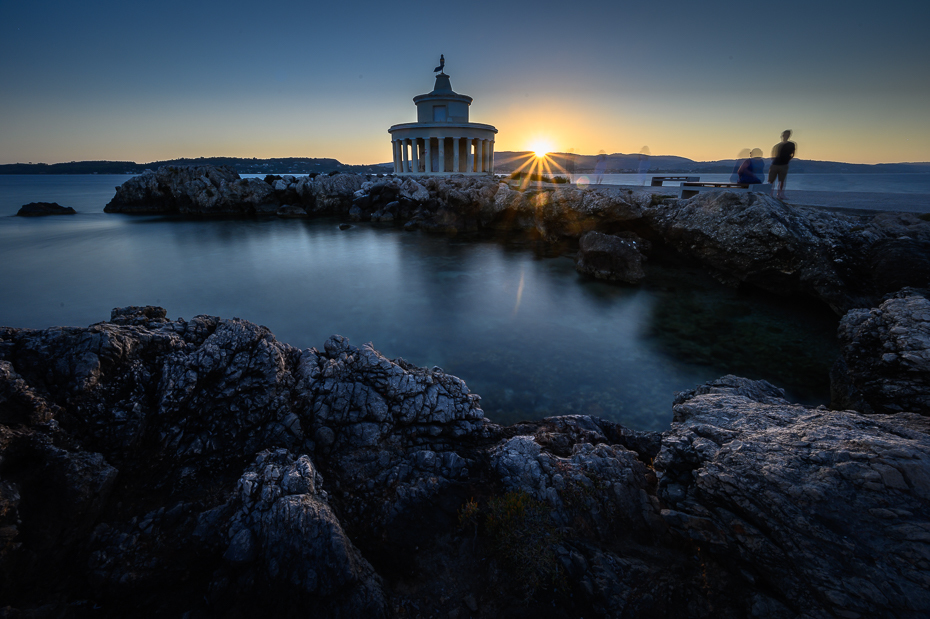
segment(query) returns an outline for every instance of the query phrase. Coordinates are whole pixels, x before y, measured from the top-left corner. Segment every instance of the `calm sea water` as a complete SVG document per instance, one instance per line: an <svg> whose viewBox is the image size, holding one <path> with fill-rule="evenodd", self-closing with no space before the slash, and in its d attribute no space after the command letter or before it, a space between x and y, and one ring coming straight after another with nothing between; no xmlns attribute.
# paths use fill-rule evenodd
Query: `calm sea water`
<svg viewBox="0 0 930 619"><path fill-rule="evenodd" d="M828 403L828 370L836 355L836 318L826 310L723 288L697 270L649 264L647 284L639 287L616 286L581 278L563 249L538 244L430 236L367 223L341 231L336 219L191 221L161 217L105 214L101 210L127 176L0 176L0 324L15 327L84 326L107 319L113 306L154 304L166 307L171 318L205 314L244 318L269 327L280 340L302 348L319 347L336 332L358 345L370 341L389 358L402 357L420 366L437 366L464 379L491 419L503 423L558 414L582 413L602 416L638 429L664 429L669 422L674 393L728 373L769 380L810 404ZM76 216L21 218L12 216L22 204L34 201L55 201L80 211Z"/></svg>

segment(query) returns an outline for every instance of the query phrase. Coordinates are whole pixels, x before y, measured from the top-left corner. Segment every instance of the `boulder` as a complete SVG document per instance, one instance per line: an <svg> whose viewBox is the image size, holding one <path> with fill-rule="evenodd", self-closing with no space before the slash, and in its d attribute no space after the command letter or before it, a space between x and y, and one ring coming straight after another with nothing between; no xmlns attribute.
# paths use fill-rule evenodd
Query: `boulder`
<svg viewBox="0 0 930 619"><path fill-rule="evenodd" d="M930 555L930 514L926 507L930 498L930 425L925 418L909 413L863 416L851 411L812 409L787 403L770 384L728 376L676 397L672 428L662 436L662 447L655 461L663 518L674 535L693 544L702 556L729 567L749 583L757 583L776 603L780 616L829 617L916 617L930 610L930 590L927 586Z"/></svg>
<svg viewBox="0 0 930 619"><path fill-rule="evenodd" d="M838 332L842 353L831 371L832 405L836 408L849 408L865 413L885 413L910 412L930 416L930 301L926 290L905 288L895 294L891 295L878 308L850 310L839 323Z"/></svg>
<svg viewBox="0 0 930 619"><path fill-rule="evenodd" d="M592 231L582 236L579 242L579 251L576 258L575 267L578 272L600 279L624 282L634 284L639 283L645 276L642 264L645 259L639 248L644 244L640 238L624 238Z"/></svg>
<svg viewBox="0 0 930 619"><path fill-rule="evenodd" d="M76 214L75 208L62 206L56 203L40 202L34 202L22 206L17 213L17 216L30 217L56 215L71 215Z"/></svg>
<svg viewBox="0 0 930 619"><path fill-rule="evenodd" d="M328 503L327 494L322 488L322 479L308 455L295 456L284 449L260 452L237 482L235 493L228 503L200 520L199 533L202 537L215 537L216 512L232 514L228 521L219 525L220 535L228 543L223 554L226 564L213 575L210 592L214 608L220 614L250 610L260 613L270 608L287 615L311 613L315 616L364 617L386 617L389 612L380 577L349 539ZM288 591L283 598L278 591Z"/></svg>

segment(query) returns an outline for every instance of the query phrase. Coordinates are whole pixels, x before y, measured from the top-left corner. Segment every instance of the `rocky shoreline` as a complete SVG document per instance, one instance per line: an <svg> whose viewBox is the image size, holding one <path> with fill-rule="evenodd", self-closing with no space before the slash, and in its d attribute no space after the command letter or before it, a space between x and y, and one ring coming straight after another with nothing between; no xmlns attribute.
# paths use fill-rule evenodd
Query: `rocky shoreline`
<svg viewBox="0 0 930 619"><path fill-rule="evenodd" d="M924 290L903 289L872 309L849 311L838 330L844 350L833 377L853 410L810 409L786 401L779 389L763 381L726 376L674 397L674 421L665 433L637 432L598 418L572 415L502 427L490 422L463 381L436 368L420 368L333 335L320 350L292 348L252 322L208 316L170 320L162 307L114 309L110 320L86 328L0 329L0 604L6 617L172 615L193 617L310 614L323 617L523 617L556 616L653 617L923 617L930 611L930 415L925 397L930 379L930 303Z"/></svg>
<svg viewBox="0 0 930 619"><path fill-rule="evenodd" d="M642 263L653 253L699 263L718 280L730 286L752 286L777 294L807 296L825 303L841 316L853 308L875 307L888 294L907 286L925 287L930 283L930 222L915 213L837 213L809 207L793 207L765 195L752 193L712 192L684 200L621 188L529 187L522 189L490 177L368 177L352 174L242 178L230 168L206 166L178 167L167 166L126 181L106 208L107 212L177 214L187 216L266 216L299 217L331 214L357 221L371 221L440 233L488 232L529 234L550 241L570 241L580 244L577 270L596 277L630 283L642 280ZM584 239L591 232L601 236Z"/></svg>

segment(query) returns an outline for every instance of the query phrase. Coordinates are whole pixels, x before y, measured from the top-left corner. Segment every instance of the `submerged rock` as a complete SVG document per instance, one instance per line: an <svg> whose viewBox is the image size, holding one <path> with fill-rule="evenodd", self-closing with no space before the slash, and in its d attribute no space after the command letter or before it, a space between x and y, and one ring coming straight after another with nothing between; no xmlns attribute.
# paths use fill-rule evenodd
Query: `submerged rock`
<svg viewBox="0 0 930 619"><path fill-rule="evenodd" d="M639 249L644 243L635 237L629 238L603 234L592 231L581 237L575 267L580 272L601 279L619 281L634 284L638 283L646 277L642 265L645 258Z"/></svg>
<svg viewBox="0 0 930 619"><path fill-rule="evenodd" d="M40 202L34 202L22 206L17 213L17 216L30 217L56 215L71 215L76 214L75 208L62 206L56 203Z"/></svg>
<svg viewBox="0 0 930 619"><path fill-rule="evenodd" d="M267 329L242 320L203 316L172 322L161 307L116 308L109 321L83 328L0 329L0 597L11 613L43 606L52 614L90 603L113 614L211 615L307 612L323 617L392 616L423 608L444 616L469 611L488 618L546 609L562 616L721 617L923 616L929 612L930 544L930 422L911 412L871 416L792 405L769 383L726 376L676 397L674 425L663 434L634 431L601 419L583 416L558 417L501 428L483 417L477 394L438 368L424 369L333 335L320 349L299 350L277 341ZM882 312L898 342L920 339L923 307L911 293L889 300ZM908 314L918 323L890 318Z"/></svg>

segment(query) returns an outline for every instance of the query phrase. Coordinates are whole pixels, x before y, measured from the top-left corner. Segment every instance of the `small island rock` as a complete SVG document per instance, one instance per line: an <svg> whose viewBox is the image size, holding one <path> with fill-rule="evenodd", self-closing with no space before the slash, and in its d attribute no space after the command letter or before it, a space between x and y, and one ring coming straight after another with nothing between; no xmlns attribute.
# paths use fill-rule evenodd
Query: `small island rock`
<svg viewBox="0 0 930 619"><path fill-rule="evenodd" d="M62 206L57 203L39 202L34 202L22 206L16 216L31 217L57 215L73 215L77 213L74 208Z"/></svg>

